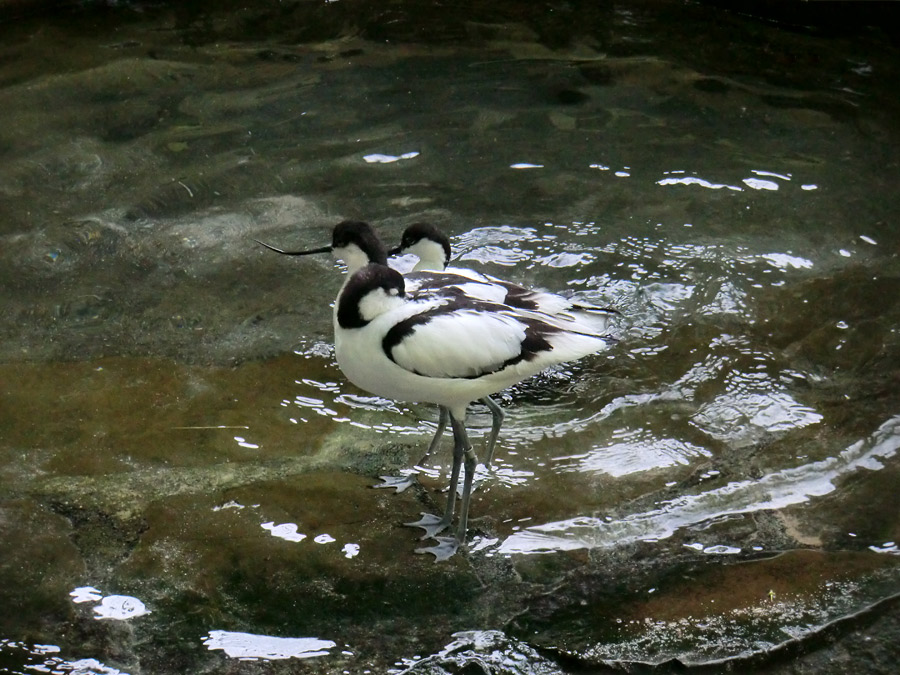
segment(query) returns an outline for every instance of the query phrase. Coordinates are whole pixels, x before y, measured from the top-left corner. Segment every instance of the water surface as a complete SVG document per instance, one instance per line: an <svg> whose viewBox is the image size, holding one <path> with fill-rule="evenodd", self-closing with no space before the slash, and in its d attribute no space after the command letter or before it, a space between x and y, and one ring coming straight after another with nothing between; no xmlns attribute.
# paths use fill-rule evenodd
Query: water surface
<svg viewBox="0 0 900 675"><path fill-rule="evenodd" d="M0 345L0 604L0 658L4 672L165 673L198 672L456 672L477 666L505 673L554 673L652 664L732 664L745 670L838 672L852 661L889 673L897 645L900 289L898 285L896 39L891 9L792 8L761 16L702 4L594 4L429 8L340 1L249 9L130 4L18 17L0 28L0 278L4 309ZM444 504L450 444L419 468L419 485L401 492L371 489L381 475L402 475L419 460L437 421L434 407L379 399L348 385L333 360L330 307L344 271L328 259L284 259L253 244L256 238L289 248L321 246L343 218L368 219L391 244L409 223L431 220L451 234L456 264L619 309L618 340L608 352L554 368L497 396L507 414L493 470L479 469L467 553L440 565L415 554L417 532L400 525ZM470 436L480 452L491 416L477 404L469 413Z"/></svg>

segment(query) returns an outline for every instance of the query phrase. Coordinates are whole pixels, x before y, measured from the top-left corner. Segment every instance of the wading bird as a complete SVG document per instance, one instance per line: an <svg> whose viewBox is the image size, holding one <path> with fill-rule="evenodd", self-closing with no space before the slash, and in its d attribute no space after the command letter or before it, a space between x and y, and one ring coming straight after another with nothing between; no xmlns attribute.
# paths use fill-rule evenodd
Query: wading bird
<svg viewBox="0 0 900 675"><path fill-rule="evenodd" d="M454 512L458 480L464 456L466 467L460 521L456 537L439 537L437 546L417 550L432 553L440 560L451 556L464 541L475 463L465 430L465 410L470 403L480 399L492 412L493 420L486 461L489 466L504 413L488 396L549 367L605 348L611 339L606 334L615 311L572 302L554 294L535 291L466 269L446 269L450 248L448 239L435 227L421 224L407 228L402 244L391 253L407 251L420 255L417 269L404 277L386 266L388 252L368 223L344 220L334 228L331 245L300 251L287 251L256 240L262 245L278 253L297 256L330 252L346 264L349 272L334 307L335 348L339 366L351 382L369 392L396 400L438 403L441 411L438 428L422 461L436 448L449 418L455 439L448 504L442 517L424 514L421 520L406 525L422 527L426 537L436 536L450 525ZM371 339L372 329L360 331L372 321L349 317L367 317L377 310L378 326L384 326L384 313L400 320L389 332L397 344L388 344L386 333L381 351L360 349L359 345ZM404 489L403 481L383 476L384 486ZM390 363L409 373L396 379L399 373ZM408 387L408 375L412 375L416 386Z"/></svg>
<svg viewBox="0 0 900 675"><path fill-rule="evenodd" d="M341 290L335 308L335 352L339 367L348 379L357 386L376 395L396 400L435 403L448 410L454 438L453 457L447 506L442 517L426 514L419 523L433 537L450 526L453 518L460 471L463 466L465 471L458 527L454 537L436 537L438 545L417 550L431 553L440 561L449 557L465 542L469 505L476 462L464 425L468 404L530 377L549 366L574 360L606 348L610 342L606 336L573 330L566 321L545 314L478 299L459 291L407 296L405 279L394 269L372 262L353 274Z"/></svg>

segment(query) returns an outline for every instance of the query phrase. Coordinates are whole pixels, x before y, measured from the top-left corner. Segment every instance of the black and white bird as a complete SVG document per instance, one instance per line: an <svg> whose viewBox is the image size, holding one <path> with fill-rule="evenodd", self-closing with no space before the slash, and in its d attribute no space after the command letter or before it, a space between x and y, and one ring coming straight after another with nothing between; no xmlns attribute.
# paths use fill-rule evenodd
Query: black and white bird
<svg viewBox="0 0 900 675"><path fill-rule="evenodd" d="M422 461L436 448L449 418L454 434L454 458L447 506L442 517L423 514L423 519L407 525L424 528L426 537L435 536L449 526L454 513L457 487L462 459L466 456L466 478L462 489L463 509L456 537L440 538L437 546L421 549L443 560L453 554L465 538L466 521L475 463L464 428L466 406L479 399L492 411L493 420L486 461L488 467L504 413L488 396L536 373L548 366L567 361L604 348L611 341L606 334L615 311L571 302L563 297L526 288L470 270L446 268L450 247L448 238L435 227L422 224L408 227L400 247L390 253L402 253L407 243L409 252L420 254L418 268L404 277L386 267L388 251L369 224L358 221L343 221L334 227L331 245L299 251L288 251L257 240L259 244L278 253L295 256L329 253L346 264L348 273L334 307L335 346L339 365L352 383L369 392L397 400L438 403L441 413L438 428ZM373 303L382 308L378 293L384 294L386 278L390 280L395 305L397 297L411 314L400 319L405 328L392 331L399 360L408 358L419 389L399 389L389 377L382 380L376 369L373 383L368 365L380 360L356 347L359 343L346 318L354 302L360 316L371 314ZM376 276L382 280L361 294L373 272L358 278L357 272L383 268ZM592 346L588 351L560 349L556 345L574 341ZM382 477L386 483L377 487L402 487L411 480ZM451 392L450 405L435 391ZM441 380L436 388L421 388ZM545 341L544 336L555 335L554 341ZM398 331L409 330L409 336L400 335ZM415 340L398 339L418 335ZM476 395L487 386L487 394ZM434 339L431 348L422 348Z"/></svg>
<svg viewBox="0 0 900 675"><path fill-rule="evenodd" d="M528 288L466 268L449 267L452 255L450 240L444 232L432 224L419 222L408 226L404 231L399 245L387 252L389 256L412 254L418 258L410 274L406 274L406 291L411 293L453 289L473 298L546 314L568 322L572 330L597 334L608 334L618 312L612 309L572 301L560 295ZM502 409L488 396L481 400L492 413L492 429L486 445L485 465L490 468L497 440L504 416ZM447 424L448 410L441 408L437 432L421 464L435 448Z"/></svg>
<svg viewBox="0 0 900 675"><path fill-rule="evenodd" d="M288 251L258 240L253 240L262 246L283 255L298 256L331 253L334 259L345 263L348 275L345 279L345 284L352 274L370 262L387 265L388 255L386 247L371 226L366 222L345 220L337 224L333 229L331 245L311 249ZM481 400L491 410L493 422L491 433L488 440L485 464L489 467L500 428L504 415L500 407L487 396ZM436 450L447 426L449 414L444 408L440 408L438 424L434 435L426 451L416 466L422 466L430 455ZM399 493L415 483L415 472L400 476L381 476L382 483L374 486L380 488L395 488ZM433 292L439 292L444 283L437 283L423 274L414 274L410 285L414 287L425 286ZM430 528L422 524L426 536L430 536ZM419 526L418 522L409 525Z"/></svg>
<svg viewBox="0 0 900 675"><path fill-rule="evenodd" d="M601 334L583 331L566 319L473 297L458 289L444 288L439 293L408 295L406 279L398 272L382 264L370 263L350 276L340 292L335 308L335 353L340 370L355 386L379 396L401 401L434 403L448 410L454 438L453 461L447 505L442 517L427 515L418 523L433 537L450 526L453 519L460 471L465 470L458 526L454 537L437 537L438 545L417 550L434 554L438 560L449 558L465 541L470 498L477 460L468 440L465 425L466 410L470 404L528 378L553 365L581 358L608 347L609 339Z"/></svg>
<svg viewBox="0 0 900 675"><path fill-rule="evenodd" d="M619 313L613 309L575 301L553 293L532 289L469 269L450 266L452 251L449 239L443 231L430 223L416 223L406 228L398 246L388 251L389 256L412 254L418 258L411 274L406 276L413 283L407 283L407 291L427 290L452 285L462 288L468 295L518 308L537 311L570 321L581 329L593 332L605 332L610 329L615 318Z"/></svg>

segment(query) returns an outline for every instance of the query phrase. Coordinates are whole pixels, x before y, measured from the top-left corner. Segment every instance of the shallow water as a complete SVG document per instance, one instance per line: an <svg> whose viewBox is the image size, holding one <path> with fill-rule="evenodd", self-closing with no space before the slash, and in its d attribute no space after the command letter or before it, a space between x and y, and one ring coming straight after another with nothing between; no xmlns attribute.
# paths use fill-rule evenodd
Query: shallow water
<svg viewBox="0 0 900 675"><path fill-rule="evenodd" d="M780 672L839 672L862 662L870 672L892 672L897 657L900 296L896 191L898 184L895 10L793 7L762 15L705 5L597 4L429 8L340 1L248 9L129 4L18 17L0 26L0 278L4 309L0 332L0 607L0 665L3 672L156 673L285 672L550 673L677 664ZM492 471L479 467L467 552L441 565L415 553L418 532L400 525L442 507L450 445L420 466L418 485L401 492L369 489L383 475L401 475L419 461L437 421L434 407L375 398L347 383L333 361L330 308L343 271L326 258L282 258L255 245L253 238L290 248L320 246L341 218L366 218L392 243L411 222L431 220L452 235L456 264L619 309L616 343L604 353L548 371L497 396L507 414ZM469 414L470 437L481 451L491 415L477 404Z"/></svg>

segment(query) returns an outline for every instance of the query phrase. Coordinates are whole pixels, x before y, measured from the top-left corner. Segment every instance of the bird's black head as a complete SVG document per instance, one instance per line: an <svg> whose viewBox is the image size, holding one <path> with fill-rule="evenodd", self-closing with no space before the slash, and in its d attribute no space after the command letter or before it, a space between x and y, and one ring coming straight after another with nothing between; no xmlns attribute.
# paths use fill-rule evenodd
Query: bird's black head
<svg viewBox="0 0 900 675"><path fill-rule="evenodd" d="M392 268L376 263L370 263L357 271L349 278L338 299L337 316L339 325L346 329L359 328L363 327L380 314L396 306L396 298L405 298L405 287L402 275Z"/></svg>
<svg viewBox="0 0 900 675"><path fill-rule="evenodd" d="M332 236L332 250L344 250L351 245L355 245L365 254L369 261L383 265L387 265L387 252L386 248L371 226L366 222L345 220L335 226Z"/></svg>
<svg viewBox="0 0 900 675"><path fill-rule="evenodd" d="M405 229L399 246L389 251L389 255L398 255L411 248L421 241L426 240L432 241L439 245L443 248L445 256L444 265L448 264L451 257L451 246L448 237L437 227L429 223L416 223L409 226Z"/></svg>
<svg viewBox="0 0 900 675"><path fill-rule="evenodd" d="M387 265L387 252L386 248L370 225L364 222L347 220L341 222L334 227L332 235L332 245L312 249L293 251L281 249L261 241L255 240L261 245L280 254L295 256L301 256L331 252L337 257L343 259L351 269L372 262Z"/></svg>

